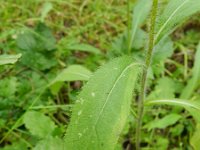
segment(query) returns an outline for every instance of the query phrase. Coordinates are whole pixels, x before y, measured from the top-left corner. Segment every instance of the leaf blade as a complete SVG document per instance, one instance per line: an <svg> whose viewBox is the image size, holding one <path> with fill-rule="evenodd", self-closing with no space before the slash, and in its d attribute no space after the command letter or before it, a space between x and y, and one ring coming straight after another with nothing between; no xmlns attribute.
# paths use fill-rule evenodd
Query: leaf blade
<svg viewBox="0 0 200 150"><path fill-rule="evenodd" d="M200 4L198 0L170 0L163 12L158 18L155 30L155 34L156 32L154 43L156 44L164 37L165 37L171 33L175 28L178 24L197 12L200 11Z"/></svg>
<svg viewBox="0 0 200 150"><path fill-rule="evenodd" d="M0 58L0 65L13 64L17 62L18 60L22 55L20 54L16 54L18 55L1 55Z"/></svg>
<svg viewBox="0 0 200 150"><path fill-rule="evenodd" d="M97 71L87 84L83 89L79 96L79 103L75 104L70 124L67 130L65 140L65 148L70 149L78 150L83 148L82 145L85 145L84 149L93 149L97 150L106 149L108 150L113 149L117 141L120 132L124 124L129 112L130 103L132 95L132 89L137 77L137 72L133 72L132 67L134 66L138 66L138 64L133 64L131 59L127 57L123 57L114 60L107 64ZM107 83L102 85L102 82ZM127 84L129 86L124 86ZM133 81L131 78L132 75ZM112 119L112 122L109 121Z"/></svg>

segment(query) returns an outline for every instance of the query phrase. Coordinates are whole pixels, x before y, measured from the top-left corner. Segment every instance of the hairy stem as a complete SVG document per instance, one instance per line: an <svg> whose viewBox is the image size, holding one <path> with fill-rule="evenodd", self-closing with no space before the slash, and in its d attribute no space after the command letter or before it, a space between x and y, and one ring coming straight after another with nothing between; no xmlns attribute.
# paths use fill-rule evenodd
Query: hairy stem
<svg viewBox="0 0 200 150"><path fill-rule="evenodd" d="M153 4L152 8L151 17L150 27L149 38L148 49L146 54L145 65L146 66L143 70L141 87L141 91L138 103L138 115L136 129L136 150L140 150L141 149L140 145L141 139L141 133L142 121L144 110L144 102L146 94L146 88L147 80L148 70L151 62L153 49L154 47L154 31L156 19L157 10L158 4L158 0L153 0Z"/></svg>

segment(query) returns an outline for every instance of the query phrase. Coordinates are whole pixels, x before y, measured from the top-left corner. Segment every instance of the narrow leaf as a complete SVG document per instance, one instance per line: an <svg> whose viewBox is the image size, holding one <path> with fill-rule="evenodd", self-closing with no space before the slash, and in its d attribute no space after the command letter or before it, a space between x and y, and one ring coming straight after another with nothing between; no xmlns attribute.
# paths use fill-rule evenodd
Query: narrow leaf
<svg viewBox="0 0 200 150"><path fill-rule="evenodd" d="M196 101L183 100L177 99L168 99L164 100L149 100L144 103L147 105L154 105L165 104L170 105L179 106L183 107L188 108L188 107L193 108L199 111L200 111L200 103Z"/></svg>
<svg viewBox="0 0 200 150"><path fill-rule="evenodd" d="M100 69L91 77L89 81L84 87L78 98L77 102L73 108L73 111L70 123L67 130L65 140L65 149L81 150L113 150L117 142L121 132L123 128L130 110L130 105L132 97L133 88L135 84L139 70L139 63L132 63L132 59L128 57L120 57L122 58L115 59L109 63L105 65Z"/></svg>
<svg viewBox="0 0 200 150"><path fill-rule="evenodd" d="M1 55L0 58L0 65L11 64L13 64L17 62L17 61L21 56L21 54L17 54L19 55Z"/></svg>
<svg viewBox="0 0 200 150"><path fill-rule="evenodd" d="M158 18L155 30L156 35L155 36L155 44L156 44L164 37L165 37L171 33L179 24L190 16L200 11L200 4L199 0L170 0L163 12Z"/></svg>
<svg viewBox="0 0 200 150"><path fill-rule="evenodd" d="M85 44L72 44L74 45L70 45L66 48L72 51L79 51L90 52L96 54L100 54L101 52L99 49L91 45Z"/></svg>
<svg viewBox="0 0 200 150"><path fill-rule="evenodd" d="M198 101L183 100L181 99L165 99L161 100L148 100L144 103L147 105L159 105L163 104L168 105L177 106L184 107L187 111L191 112L190 113L194 118L197 122L200 122L200 117L199 119L200 113L200 102Z"/></svg>

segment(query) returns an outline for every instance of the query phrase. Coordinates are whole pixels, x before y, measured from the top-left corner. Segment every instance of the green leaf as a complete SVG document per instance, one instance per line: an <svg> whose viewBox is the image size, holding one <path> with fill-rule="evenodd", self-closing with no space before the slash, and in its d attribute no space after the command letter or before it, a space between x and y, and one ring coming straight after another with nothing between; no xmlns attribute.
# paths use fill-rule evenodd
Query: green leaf
<svg viewBox="0 0 200 150"><path fill-rule="evenodd" d="M194 68L193 66L192 74L192 78L188 81L187 85L183 90L181 94L181 98L182 98L186 99L191 98L192 95L196 89L200 84L200 43L199 43L195 57Z"/></svg>
<svg viewBox="0 0 200 150"><path fill-rule="evenodd" d="M139 0L136 5L134 9L133 10L133 17L132 22L131 35L129 44L128 49L130 49L131 48L133 43L134 43L134 40L136 40L136 34L141 25L143 24L149 13L151 9L152 1L150 0L146 1L148 0Z"/></svg>
<svg viewBox="0 0 200 150"><path fill-rule="evenodd" d="M52 120L48 117L46 116L42 113L34 111L30 111L26 112L24 116L23 121L27 129L29 129L30 132L34 135L40 138L44 138L51 134L54 130L56 126Z"/></svg>
<svg viewBox="0 0 200 150"><path fill-rule="evenodd" d="M20 139L19 141L15 142L14 141L11 145L7 144L5 147L1 148L0 149L1 150L27 150L28 149L28 145L22 140Z"/></svg>
<svg viewBox="0 0 200 150"><path fill-rule="evenodd" d="M8 55L4 54L6 55L0 55L0 65L11 64L12 64L16 63L21 56L21 54L15 55Z"/></svg>
<svg viewBox="0 0 200 150"><path fill-rule="evenodd" d="M26 29L23 33L19 34L16 42L18 47L22 53L23 54L22 61L21 59L22 64L27 66L31 68L39 69L40 70L44 70L49 69L57 63L56 59L54 55L54 51L56 47L56 40L51 32L50 28L48 28L45 24L41 23L40 23L36 26L35 30L30 29Z"/></svg>
<svg viewBox="0 0 200 150"><path fill-rule="evenodd" d="M164 37L168 36L180 23L181 22L185 20L192 15L200 11L200 5L199 0L170 0L166 7L161 15L159 15L156 23L155 32L155 44L156 44Z"/></svg>
<svg viewBox="0 0 200 150"><path fill-rule="evenodd" d="M15 94L17 90L18 82L16 77L11 77L9 78L5 78L4 80L0 80L0 89L1 89L0 93L0 97L8 98L12 96L15 96Z"/></svg>
<svg viewBox="0 0 200 150"><path fill-rule="evenodd" d="M163 129L176 123L182 116L177 114L170 114L168 115L163 118L154 120L151 122L148 123L143 127L146 128L149 130L156 128Z"/></svg>
<svg viewBox="0 0 200 150"><path fill-rule="evenodd" d="M25 52L28 51L33 51L33 54L36 51L41 52L45 52L45 54L47 54L46 52L54 50L56 45L56 40L53 35L49 27L47 27L44 23L40 23L36 26L35 30L29 29L28 29L22 33L18 35L17 41L16 41L19 48Z"/></svg>
<svg viewBox="0 0 200 150"><path fill-rule="evenodd" d="M167 58L171 57L173 53L175 48L173 47L173 43L171 39L168 37L164 39L158 43L155 47L153 52L152 63L152 67L154 74L159 75L163 73L165 69L165 65L164 64Z"/></svg>
<svg viewBox="0 0 200 150"><path fill-rule="evenodd" d="M197 124L196 130L194 134L190 140L190 143L194 149L195 150L200 150L200 143L199 145L200 137L200 124Z"/></svg>
<svg viewBox="0 0 200 150"><path fill-rule="evenodd" d="M44 21L44 20L48 14L53 8L53 7L52 3L48 2L46 2L45 4L44 2L43 8L40 10L42 10L41 13L41 20Z"/></svg>
<svg viewBox="0 0 200 150"><path fill-rule="evenodd" d="M92 73L91 71L84 67L80 65L72 65L62 71L56 78L54 81L55 84L55 82L66 81L76 81L78 80L85 81L89 80L90 76L91 78Z"/></svg>
<svg viewBox="0 0 200 150"><path fill-rule="evenodd" d="M65 69L59 74L58 75L52 83L50 83L50 87L53 93L57 93L57 92L60 88L62 85L64 81L85 81L89 80L90 76L91 78L92 73L91 71L84 67L80 65L73 65L69 66L69 67Z"/></svg>
<svg viewBox="0 0 200 150"><path fill-rule="evenodd" d="M149 100L145 101L145 105L159 105L163 104L168 105L177 106L184 107L187 111L191 112L190 113L194 118L194 120L195 118L197 122L200 122L200 117L199 119L200 113L200 102L198 101L185 100L179 99L165 99L161 100Z"/></svg>
<svg viewBox="0 0 200 150"><path fill-rule="evenodd" d="M150 94L147 99L159 99L174 98L175 96L175 86L176 86L174 82L171 78L165 77L161 78L160 77L157 81L157 83L155 87L155 90L152 92Z"/></svg>
<svg viewBox="0 0 200 150"><path fill-rule="evenodd" d="M45 139L37 143L36 147L33 148L33 150L64 150L64 146L63 142L60 138L56 137L55 138L50 136L51 137L48 137Z"/></svg>
<svg viewBox="0 0 200 150"><path fill-rule="evenodd" d="M72 44L68 46L67 45L67 49L71 50L72 51L77 51L90 52L96 54L100 54L101 52L99 49L91 45L85 44L81 44L76 43Z"/></svg>
<svg viewBox="0 0 200 150"><path fill-rule="evenodd" d="M93 75L85 86L84 86L82 91L78 97L78 101L73 108L73 112L72 114L71 121L66 132L65 143L65 148L67 149L80 150L78 149L87 150L113 150L117 142L121 132L123 128L130 110L130 106L132 98L132 94L136 81L139 70L139 63L132 63L132 59L128 57L121 57L106 64Z"/></svg>
<svg viewBox="0 0 200 150"><path fill-rule="evenodd" d="M144 103L147 105L157 105L164 104L178 106L185 107L187 110L188 106L190 108L194 108L196 110L200 111L200 103L197 101L182 100L180 99L167 99L163 100L148 100Z"/></svg>

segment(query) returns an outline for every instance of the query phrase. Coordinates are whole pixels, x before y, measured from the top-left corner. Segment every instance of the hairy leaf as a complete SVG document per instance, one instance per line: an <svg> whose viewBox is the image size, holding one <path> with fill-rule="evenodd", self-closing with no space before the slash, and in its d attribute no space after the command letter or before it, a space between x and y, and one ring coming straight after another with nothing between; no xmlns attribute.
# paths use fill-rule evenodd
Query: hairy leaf
<svg viewBox="0 0 200 150"><path fill-rule="evenodd" d="M13 64L17 62L17 61L21 56L21 54L17 54L19 55L1 55L0 58L0 65L11 64Z"/></svg>
<svg viewBox="0 0 200 150"><path fill-rule="evenodd" d="M116 144L126 121L126 119L129 113L133 90L136 80L139 69L139 63L132 63L132 59L128 57L120 57L122 58L115 59L109 63L105 65L95 73L93 77L91 77L89 81L84 87L78 98L78 103L74 105L71 121L67 130L65 140L65 149L82 150L113 150Z"/></svg>
<svg viewBox="0 0 200 150"><path fill-rule="evenodd" d="M179 24L190 16L194 14L199 11L200 11L200 4L199 0L170 0L163 12L158 18L157 21L155 31L155 44L156 44L164 37L165 37L171 33L175 28Z"/></svg>

